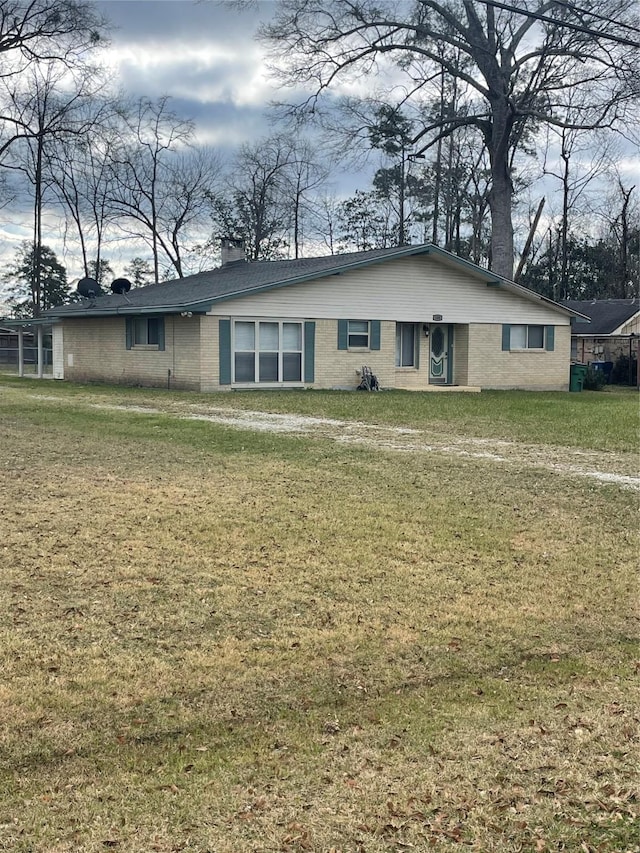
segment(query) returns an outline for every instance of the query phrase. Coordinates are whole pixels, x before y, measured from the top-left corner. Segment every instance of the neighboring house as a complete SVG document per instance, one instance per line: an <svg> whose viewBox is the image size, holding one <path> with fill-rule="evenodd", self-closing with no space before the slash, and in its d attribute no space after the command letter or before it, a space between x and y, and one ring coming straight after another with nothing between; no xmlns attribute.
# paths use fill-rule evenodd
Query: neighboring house
<svg viewBox="0 0 640 853"><path fill-rule="evenodd" d="M433 246L424 245L295 260L247 262L237 258L237 247L225 240L222 267L182 279L94 298L47 311L46 320L53 321L54 377L75 380L184 388L206 392L227 389L298 387L355 389L363 364L372 369L382 388L427 389L434 386L567 390L569 379L571 310Z"/></svg>
<svg viewBox="0 0 640 853"><path fill-rule="evenodd" d="M571 320L571 359L585 364L600 363L615 363L620 356L637 358L638 346L637 338L640 334L640 298L629 299L610 299L581 301L575 300L566 300L561 303L574 311L586 316L590 319L589 323L577 316Z"/></svg>

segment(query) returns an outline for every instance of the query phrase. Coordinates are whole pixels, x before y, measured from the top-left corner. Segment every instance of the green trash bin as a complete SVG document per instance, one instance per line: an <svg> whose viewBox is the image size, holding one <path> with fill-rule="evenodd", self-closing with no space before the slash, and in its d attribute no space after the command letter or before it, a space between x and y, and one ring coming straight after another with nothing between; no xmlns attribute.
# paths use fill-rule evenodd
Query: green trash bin
<svg viewBox="0 0 640 853"><path fill-rule="evenodd" d="M570 369L570 379L569 388L570 392L579 392L583 390L588 368L587 365L581 364L571 364Z"/></svg>

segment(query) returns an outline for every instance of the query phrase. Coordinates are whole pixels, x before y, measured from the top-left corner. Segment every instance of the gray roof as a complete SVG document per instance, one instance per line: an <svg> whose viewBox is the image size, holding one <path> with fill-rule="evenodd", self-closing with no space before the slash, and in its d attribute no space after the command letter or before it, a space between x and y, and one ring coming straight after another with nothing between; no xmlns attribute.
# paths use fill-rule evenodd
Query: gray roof
<svg viewBox="0 0 640 853"><path fill-rule="evenodd" d="M432 255L445 264L464 269L479 281L503 286L535 301L542 301L567 314L575 313L525 288L430 244L417 245L292 260L247 262L237 261L213 270L132 290L126 294L110 294L51 309L42 315L50 319L90 317L150 313L206 312L217 302L280 287L307 282L329 275L338 275L360 268L394 259L416 255Z"/></svg>
<svg viewBox="0 0 640 853"><path fill-rule="evenodd" d="M599 336L611 334L640 311L640 298L631 298L629 299L610 299L581 301L577 300L563 300L561 304L590 318L590 324L586 324L578 318L572 319L572 332L577 335Z"/></svg>

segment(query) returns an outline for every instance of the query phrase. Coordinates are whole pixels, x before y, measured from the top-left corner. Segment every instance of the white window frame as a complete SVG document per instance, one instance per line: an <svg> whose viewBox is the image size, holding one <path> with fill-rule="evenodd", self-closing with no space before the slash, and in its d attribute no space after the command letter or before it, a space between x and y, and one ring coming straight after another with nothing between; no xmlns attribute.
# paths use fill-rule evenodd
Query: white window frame
<svg viewBox="0 0 640 853"><path fill-rule="evenodd" d="M370 349L371 341L371 322L363 320L347 320L347 350L358 350L362 351ZM352 336L366 336L366 344L354 344L351 342ZM355 324L366 325L366 331L351 328Z"/></svg>
<svg viewBox="0 0 640 853"><path fill-rule="evenodd" d="M304 361L305 329L304 320L295 318L264 318L238 317L231 320L231 380L233 385L255 387L284 386L300 386L304 384L305 366ZM260 352L259 331L261 323L269 323L278 324L278 376L276 380L260 382ZM254 353L254 381L236 380L236 353ZM254 327L254 350L236 350L236 323L252 323ZM284 355L290 353L300 353L300 378L293 380L283 380ZM284 349L284 324L294 324L300 327L300 350Z"/></svg>
<svg viewBox="0 0 640 853"><path fill-rule="evenodd" d="M541 352L545 350L546 342L546 327L542 324L511 324L510 329L510 351L536 351ZM531 346L529 342L531 329L542 329L542 346ZM518 345L514 344L514 331L524 329L524 345L520 344Z"/></svg>

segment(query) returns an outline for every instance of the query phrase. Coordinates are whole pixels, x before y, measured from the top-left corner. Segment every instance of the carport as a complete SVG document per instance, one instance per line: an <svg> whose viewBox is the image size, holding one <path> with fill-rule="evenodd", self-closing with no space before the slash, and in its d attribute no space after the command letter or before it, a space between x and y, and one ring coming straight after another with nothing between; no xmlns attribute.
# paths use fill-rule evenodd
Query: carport
<svg viewBox="0 0 640 853"><path fill-rule="evenodd" d="M50 320L38 319L19 320L11 319L2 319L1 324L5 327L17 330L18 355L17 364L19 377L32 374L25 374L25 330L34 330L36 337L36 345L35 349L36 361L34 377L39 379L50 378L52 373L45 373L47 359L44 343L45 335L50 334L55 341L55 329ZM55 358L52 353L52 360L53 376L56 377ZM56 348L54 342L52 348L54 353Z"/></svg>

